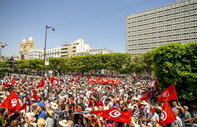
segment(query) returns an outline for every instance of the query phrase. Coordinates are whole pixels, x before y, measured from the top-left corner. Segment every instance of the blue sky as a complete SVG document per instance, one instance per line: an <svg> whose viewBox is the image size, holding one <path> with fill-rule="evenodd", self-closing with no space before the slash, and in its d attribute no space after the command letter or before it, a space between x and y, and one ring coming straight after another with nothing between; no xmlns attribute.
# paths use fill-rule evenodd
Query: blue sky
<svg viewBox="0 0 197 127"><path fill-rule="evenodd" d="M50 26L54 26L56 31L54 32L48 29L47 40L47 48L51 48L56 46L60 46L67 42L72 42L80 38L90 45L91 48L101 48L103 47L111 50L117 52L125 53L126 51L125 16L150 9L159 7L176 2L176 0L110 0L0 0L0 42L3 41L8 44L2 51L2 55L5 56L19 55L20 45L21 41L25 38L27 41L30 36L32 36L35 42L35 49L40 49L44 47L44 43L45 31L44 29L46 25ZM110 12L130 6L140 3L146 1L145 3L135 6L113 13L99 17L88 20L70 24L65 24L68 23L73 22L89 18Z"/></svg>

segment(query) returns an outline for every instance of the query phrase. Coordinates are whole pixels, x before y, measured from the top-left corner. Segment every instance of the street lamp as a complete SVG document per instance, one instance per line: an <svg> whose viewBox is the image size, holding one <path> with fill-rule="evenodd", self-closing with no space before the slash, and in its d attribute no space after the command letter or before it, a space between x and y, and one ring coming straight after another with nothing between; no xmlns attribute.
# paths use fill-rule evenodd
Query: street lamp
<svg viewBox="0 0 197 127"><path fill-rule="evenodd" d="M43 78L45 74L45 66L46 52L46 47L47 33L47 28L52 28L52 31L56 31L55 30L53 27L49 27L46 25L45 35L45 39L44 52L44 67L43 68L44 72L43 73Z"/></svg>
<svg viewBox="0 0 197 127"><path fill-rule="evenodd" d="M13 64L15 65L13 66L17 66L18 64L18 63L15 59L15 62L13 56L11 56L11 58L6 61L7 66L10 67L10 79L11 77L11 72Z"/></svg>
<svg viewBox="0 0 197 127"><path fill-rule="evenodd" d="M1 56L2 48L3 48L8 45L4 42L0 42L0 62L1 60Z"/></svg>
<svg viewBox="0 0 197 127"><path fill-rule="evenodd" d="M43 73L43 78L45 75L45 66L46 52L46 47L47 33L47 28L52 28L52 31L56 31L55 30L53 27L49 27L46 25L45 35L45 39L44 52L44 64L43 68L44 72ZM49 84L48 86L48 94L49 92Z"/></svg>

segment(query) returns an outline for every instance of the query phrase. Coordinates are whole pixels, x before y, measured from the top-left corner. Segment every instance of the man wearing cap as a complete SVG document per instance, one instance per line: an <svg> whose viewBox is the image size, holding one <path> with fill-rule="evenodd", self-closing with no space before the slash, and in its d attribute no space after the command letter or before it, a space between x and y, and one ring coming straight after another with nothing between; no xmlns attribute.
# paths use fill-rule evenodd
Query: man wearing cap
<svg viewBox="0 0 197 127"><path fill-rule="evenodd" d="M139 105L135 104L133 105L134 109L132 113L132 117L136 118L135 119L135 121L138 121L139 117L140 111L138 108L138 106Z"/></svg>
<svg viewBox="0 0 197 127"><path fill-rule="evenodd" d="M170 124L170 127L182 127L183 125L182 126L182 121L181 120L178 116L179 111L175 108L174 107L173 112L176 117L176 120Z"/></svg>
<svg viewBox="0 0 197 127"><path fill-rule="evenodd" d="M184 120L185 124L185 127L189 127L190 125L189 126L189 122L191 119L191 115L188 111L189 108L187 106L183 106L183 107L185 111L185 122Z"/></svg>
<svg viewBox="0 0 197 127"><path fill-rule="evenodd" d="M19 101L21 107L23 105L24 95L22 95L19 97Z"/></svg>
<svg viewBox="0 0 197 127"><path fill-rule="evenodd" d="M151 107L150 112L149 120L152 125L155 126L158 121L159 123L159 117L157 113L156 113L154 108L152 108Z"/></svg>

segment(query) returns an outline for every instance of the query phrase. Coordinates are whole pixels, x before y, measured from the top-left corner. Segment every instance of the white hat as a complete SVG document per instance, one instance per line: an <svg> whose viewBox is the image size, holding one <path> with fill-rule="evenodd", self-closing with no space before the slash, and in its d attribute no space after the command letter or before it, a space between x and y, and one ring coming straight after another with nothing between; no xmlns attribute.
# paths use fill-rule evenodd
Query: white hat
<svg viewBox="0 0 197 127"><path fill-rule="evenodd" d="M51 103L52 106L50 107L53 109L57 109L58 107L58 105L56 103L52 102Z"/></svg>
<svg viewBox="0 0 197 127"><path fill-rule="evenodd" d="M143 105L148 105L148 103L147 102L143 100L141 103Z"/></svg>
<svg viewBox="0 0 197 127"><path fill-rule="evenodd" d="M133 107L135 106L138 107L138 105L136 104L134 104Z"/></svg>
<svg viewBox="0 0 197 127"><path fill-rule="evenodd" d="M67 120L63 120L59 122L60 125L64 127L67 127L68 125L68 124Z"/></svg>
<svg viewBox="0 0 197 127"><path fill-rule="evenodd" d="M140 100L136 97L133 97L133 100L138 100L136 101Z"/></svg>

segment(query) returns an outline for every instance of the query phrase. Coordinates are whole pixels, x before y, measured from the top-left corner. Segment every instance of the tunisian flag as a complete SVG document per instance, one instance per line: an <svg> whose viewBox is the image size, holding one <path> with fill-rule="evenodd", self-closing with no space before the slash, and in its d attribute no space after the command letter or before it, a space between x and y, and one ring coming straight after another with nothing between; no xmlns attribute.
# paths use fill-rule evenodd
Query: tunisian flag
<svg viewBox="0 0 197 127"><path fill-rule="evenodd" d="M144 95L141 99L141 101L145 100L149 100L149 92L148 92L145 94Z"/></svg>
<svg viewBox="0 0 197 127"><path fill-rule="evenodd" d="M155 80L154 85L152 89L152 95L154 95L156 91L159 91L159 88L157 80Z"/></svg>
<svg viewBox="0 0 197 127"><path fill-rule="evenodd" d="M0 106L1 107L8 109L9 113L7 114L8 116L13 113L19 110L20 108L20 104L17 96L15 92L13 90L10 94L4 101Z"/></svg>
<svg viewBox="0 0 197 127"><path fill-rule="evenodd" d="M132 111L126 112L121 112L115 108L113 109L101 111L91 111L92 113L97 114L97 115L102 117L108 119L120 122L126 123L130 123L131 121Z"/></svg>
<svg viewBox="0 0 197 127"><path fill-rule="evenodd" d="M55 84L59 84L59 79L53 77L52 79L51 77L51 82L52 86Z"/></svg>
<svg viewBox="0 0 197 127"><path fill-rule="evenodd" d="M92 80L91 75L88 79L88 82L92 82Z"/></svg>
<svg viewBox="0 0 197 127"><path fill-rule="evenodd" d="M174 84L164 90L161 94L158 99L158 102L161 102L167 100L167 101L176 100L178 99L177 96Z"/></svg>
<svg viewBox="0 0 197 127"><path fill-rule="evenodd" d="M164 126L173 122L177 119L176 118L171 108L170 104L166 101L165 101L161 114L161 115L159 119L159 124L163 126Z"/></svg>
<svg viewBox="0 0 197 127"><path fill-rule="evenodd" d="M39 98L37 94L36 93L35 89L33 89L33 97L37 102L38 97Z"/></svg>
<svg viewBox="0 0 197 127"><path fill-rule="evenodd" d="M43 77L40 82L36 87L38 90L39 87L43 87L45 85Z"/></svg>
<svg viewBox="0 0 197 127"><path fill-rule="evenodd" d="M13 79L12 77L11 85L14 85L15 83L14 77Z"/></svg>

